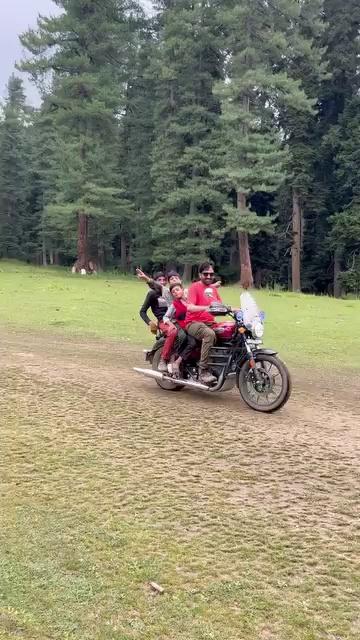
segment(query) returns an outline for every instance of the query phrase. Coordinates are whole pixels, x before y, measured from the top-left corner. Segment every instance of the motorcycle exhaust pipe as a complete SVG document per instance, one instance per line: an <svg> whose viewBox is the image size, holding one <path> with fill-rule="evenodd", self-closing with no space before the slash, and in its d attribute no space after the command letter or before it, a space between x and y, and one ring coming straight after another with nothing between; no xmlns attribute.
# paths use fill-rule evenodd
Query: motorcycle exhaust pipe
<svg viewBox="0 0 360 640"><path fill-rule="evenodd" d="M164 377L163 374L157 371L150 369L137 368L133 368L134 371L141 374L147 376L145 377L150 377L156 379L161 379Z"/></svg>
<svg viewBox="0 0 360 640"><path fill-rule="evenodd" d="M165 376L161 373L150 369L134 368L133 370L136 372L151 378L155 379L169 381L173 384L208 392L212 389L203 384L193 381L177 379L172 378Z"/></svg>
<svg viewBox="0 0 360 640"><path fill-rule="evenodd" d="M176 384L190 388L197 389L197 390L209 392L211 390L208 386L194 381L184 380L178 380L171 378L168 379L175 384Z"/></svg>

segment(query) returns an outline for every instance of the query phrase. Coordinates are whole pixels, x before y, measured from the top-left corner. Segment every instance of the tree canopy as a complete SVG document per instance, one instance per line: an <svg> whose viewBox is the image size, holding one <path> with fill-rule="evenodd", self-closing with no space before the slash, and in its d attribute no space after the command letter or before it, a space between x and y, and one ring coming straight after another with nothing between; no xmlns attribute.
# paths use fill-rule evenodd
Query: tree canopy
<svg viewBox="0 0 360 640"><path fill-rule="evenodd" d="M158 0L147 15L138 0L54 0L61 15L39 16L36 27L19 36L26 53L18 68L28 73L42 95L39 108L28 108L22 82L15 74L9 80L6 98L0 108L0 257L18 258L41 264L58 263L85 270L115 268L131 272L139 263L144 269L177 267L190 280L195 265L206 257L215 260L220 275L229 280L240 280L244 287L278 285L299 290L339 294L360 291L360 6L357 0L221 0Z"/></svg>

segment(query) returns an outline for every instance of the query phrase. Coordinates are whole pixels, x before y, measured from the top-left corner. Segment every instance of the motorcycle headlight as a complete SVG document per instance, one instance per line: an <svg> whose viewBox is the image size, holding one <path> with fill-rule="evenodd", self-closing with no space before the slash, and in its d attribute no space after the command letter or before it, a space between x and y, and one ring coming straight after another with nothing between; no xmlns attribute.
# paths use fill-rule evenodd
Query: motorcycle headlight
<svg viewBox="0 0 360 640"><path fill-rule="evenodd" d="M264 334L264 326L262 322L258 321L256 322L255 322L252 328L252 332L255 338L262 338Z"/></svg>

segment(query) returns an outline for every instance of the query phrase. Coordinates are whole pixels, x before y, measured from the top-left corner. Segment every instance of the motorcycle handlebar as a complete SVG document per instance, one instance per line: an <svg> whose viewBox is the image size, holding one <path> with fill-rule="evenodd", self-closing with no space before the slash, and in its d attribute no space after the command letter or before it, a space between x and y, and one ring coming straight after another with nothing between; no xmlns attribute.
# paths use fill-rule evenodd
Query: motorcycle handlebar
<svg viewBox="0 0 360 640"><path fill-rule="evenodd" d="M233 315L234 313L232 309L232 308L226 305L213 305L215 306L210 305L209 309L212 314L215 315L228 315L226 314Z"/></svg>

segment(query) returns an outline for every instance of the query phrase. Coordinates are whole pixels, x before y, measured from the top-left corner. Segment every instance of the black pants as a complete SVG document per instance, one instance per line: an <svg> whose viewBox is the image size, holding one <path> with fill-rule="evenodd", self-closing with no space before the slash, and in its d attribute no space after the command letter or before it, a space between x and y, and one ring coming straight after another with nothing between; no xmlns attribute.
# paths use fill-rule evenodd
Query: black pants
<svg viewBox="0 0 360 640"><path fill-rule="evenodd" d="M178 356L180 356L184 361L188 360L191 354L195 349L197 344L196 340L182 329L179 330L175 346L175 350Z"/></svg>

